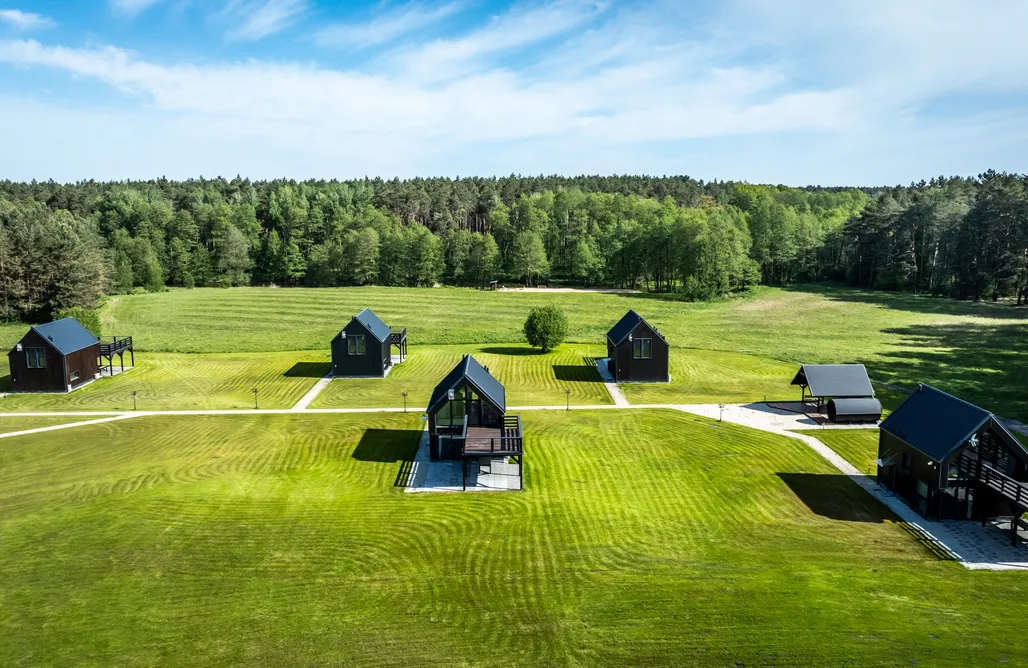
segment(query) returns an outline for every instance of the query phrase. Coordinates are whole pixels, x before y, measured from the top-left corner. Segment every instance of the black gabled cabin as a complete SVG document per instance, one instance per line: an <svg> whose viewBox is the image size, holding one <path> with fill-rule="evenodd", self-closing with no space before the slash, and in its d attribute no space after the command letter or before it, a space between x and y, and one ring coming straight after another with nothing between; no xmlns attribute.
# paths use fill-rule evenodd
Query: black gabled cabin
<svg viewBox="0 0 1028 668"><path fill-rule="evenodd" d="M937 519L981 519L1009 516L1016 519L1028 510L1028 451L990 412L927 385L922 385L882 422L880 429L877 480L924 516Z"/></svg>
<svg viewBox="0 0 1028 668"><path fill-rule="evenodd" d="M18 392L69 392L100 377L100 341L87 330L75 318L65 318L53 322L32 327L8 354L11 376L12 390Z"/></svg>
<svg viewBox="0 0 1028 668"><path fill-rule="evenodd" d="M876 422L881 418L882 408L875 394L864 364L803 364L790 384L801 387L801 403L806 404L808 398L816 401L815 407L817 412L823 412L827 405L828 419L832 422Z"/></svg>
<svg viewBox="0 0 1028 668"><path fill-rule="evenodd" d="M331 341L332 367L332 374L336 376L357 377L386 377L393 363L392 346L397 346L400 362L405 358L407 350L406 327L395 332L373 313L369 308L365 308L353 318Z"/></svg>
<svg viewBox="0 0 1028 668"><path fill-rule="evenodd" d="M505 388L472 355L466 355L434 389L426 410L431 460L462 460L466 480L468 459L511 457L517 461L521 477L523 462L523 445L520 416L506 415Z"/></svg>
<svg viewBox="0 0 1028 668"><path fill-rule="evenodd" d="M607 334L607 347L608 369L615 382L670 382L669 365L669 344L661 333L649 324L633 310L629 311Z"/></svg>

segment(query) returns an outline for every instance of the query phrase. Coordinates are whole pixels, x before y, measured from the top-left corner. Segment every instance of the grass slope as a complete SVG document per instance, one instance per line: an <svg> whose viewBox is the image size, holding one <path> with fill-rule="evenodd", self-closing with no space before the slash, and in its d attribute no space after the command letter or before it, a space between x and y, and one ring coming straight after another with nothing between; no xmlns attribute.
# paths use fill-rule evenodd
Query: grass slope
<svg viewBox="0 0 1028 668"><path fill-rule="evenodd" d="M403 363L393 367L386 379L334 379L312 404L311 408L360 407L398 407L403 405L402 391L408 392L408 407L419 412L425 409L433 389L460 360L465 353L470 353L504 384L507 406L562 405L566 402L565 389L571 389L571 402L575 404L606 404L613 403L590 359L604 354L604 348L566 344L545 355L525 345L491 346L420 346L411 348L411 353Z"/></svg>
<svg viewBox="0 0 1028 668"><path fill-rule="evenodd" d="M871 476L875 476L877 472L874 462L878 455L879 433L877 429L851 429L846 430L801 430L800 433L806 433L818 439L837 453L861 472L867 474L870 466Z"/></svg>
<svg viewBox="0 0 1028 668"><path fill-rule="evenodd" d="M330 369L328 355L315 352L192 355L142 352L136 355L137 366L126 373L103 379L67 394L16 394L0 399L0 411L129 410L133 407L131 392L135 392L138 410L203 409L226 409L253 408L254 399L251 389L257 387L261 408L288 408L295 404L314 383Z"/></svg>
<svg viewBox="0 0 1028 668"><path fill-rule="evenodd" d="M1028 610L1028 582L1019 573L976 573L935 559L896 524L880 505L797 441L666 411L527 413L526 492L506 494L408 495L393 486L403 462L411 457L422 425L414 415L177 417L143 418L77 429L60 439L43 435L8 439L0 457L0 665L526 665L988 665L1024 665L1028 646L1020 621Z"/></svg>

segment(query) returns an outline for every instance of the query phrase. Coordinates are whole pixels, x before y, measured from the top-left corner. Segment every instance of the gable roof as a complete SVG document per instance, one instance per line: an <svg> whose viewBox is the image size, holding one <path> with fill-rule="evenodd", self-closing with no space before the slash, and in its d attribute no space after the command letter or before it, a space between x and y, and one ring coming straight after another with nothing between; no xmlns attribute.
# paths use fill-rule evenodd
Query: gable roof
<svg viewBox="0 0 1028 668"><path fill-rule="evenodd" d="M866 370L863 364L803 364L793 380L792 385L807 385L812 396L817 397L848 398L871 397L875 394Z"/></svg>
<svg viewBox="0 0 1028 668"><path fill-rule="evenodd" d="M71 317L32 327L32 331L34 331L48 341L61 355L67 355L99 343L99 339L92 334L74 318Z"/></svg>
<svg viewBox="0 0 1028 668"><path fill-rule="evenodd" d="M630 309L607 333L607 338L616 346L624 342L628 337L640 323L644 323L654 331L661 340L665 340L663 335L655 328L650 325L635 311Z"/></svg>
<svg viewBox="0 0 1028 668"><path fill-rule="evenodd" d="M390 339L391 332L391 328L384 323L381 319L368 308L365 308L352 319L357 321L375 337L379 342L383 343Z"/></svg>
<svg viewBox="0 0 1028 668"><path fill-rule="evenodd" d="M1009 446L1024 450L1022 446L990 412L927 385L922 385L881 423L880 429L896 437L936 461L942 461L964 444L976 433L989 423Z"/></svg>
<svg viewBox="0 0 1028 668"><path fill-rule="evenodd" d="M436 409L446 400L449 390L456 390L465 380L476 390L478 394L487 399L497 407L501 412L506 412L505 397L505 389L477 360L467 353L458 365L454 367L440 383L434 389L426 412L431 413Z"/></svg>

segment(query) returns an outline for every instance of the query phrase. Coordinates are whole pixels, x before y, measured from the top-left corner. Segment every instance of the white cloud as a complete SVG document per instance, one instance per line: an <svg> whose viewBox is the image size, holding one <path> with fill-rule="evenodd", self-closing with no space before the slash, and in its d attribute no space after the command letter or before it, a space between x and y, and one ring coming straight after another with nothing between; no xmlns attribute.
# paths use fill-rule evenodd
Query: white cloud
<svg viewBox="0 0 1028 668"><path fill-rule="evenodd" d="M132 16L138 14L163 1L164 0L109 0L113 9L120 13Z"/></svg>
<svg viewBox="0 0 1028 668"><path fill-rule="evenodd" d="M0 24L6 24L18 31L28 31L54 27L56 24L51 18L43 16L37 13L25 12L15 9L0 9Z"/></svg>
<svg viewBox="0 0 1028 668"><path fill-rule="evenodd" d="M250 1L232 0L221 14L229 20L230 26L226 33L228 39L246 41L256 41L285 29L297 21L307 10L307 0L254 0Z"/></svg>
<svg viewBox="0 0 1028 668"><path fill-rule="evenodd" d="M487 25L460 38L434 41L402 53L397 58L408 75L426 79L439 80L463 76L471 72L486 69L490 63L489 57L522 49L562 35L596 18L607 9L607 3L597 0L556 0L548 4L533 6L516 6L505 14L493 17Z"/></svg>
<svg viewBox="0 0 1028 668"><path fill-rule="evenodd" d="M974 173L990 166L1014 170L1028 146L1028 135L1019 125L1028 104L1028 42L1017 37L1011 24L1023 25L1028 14L1019 2L993 2L995 11L978 15L953 0L938 0L943 13L895 9L886 1L862 12L863 2L844 0L813 13L811 0L782 3L771 10L755 0L741 0L702 19L685 15L677 2L608 6L576 0L558 0L545 5L519 6L456 38L407 47L358 70L262 60L170 64L117 48L70 48L26 40L0 41L0 63L62 72L119 90L125 98L106 113L15 98L0 115L55 150L53 162L37 162L34 171L0 177L49 178L48 169L77 169L68 178L243 173L255 177L531 173L656 172L794 183L905 182L946 172ZM941 96L964 95L982 105L985 93L1016 94L1012 109L966 109L943 121L922 112ZM252 39L297 18L305 3L234 2L229 16L244 17L244 9L280 5L248 33ZM107 152L124 158L108 169L87 160L91 132L114 139ZM370 44L401 29L372 22L348 44ZM17 140L0 147L0 165L29 165L20 155ZM49 140L42 126L81 127L92 129ZM118 132L118 127L147 128L158 137L144 140ZM418 5L406 5L389 15L395 23ZM154 152L136 156L136 145Z"/></svg>
<svg viewBox="0 0 1028 668"><path fill-rule="evenodd" d="M363 48L386 43L437 23L459 12L463 7L461 3L453 2L437 5L429 5L419 2L412 1L380 15L365 23L339 23L327 25L316 32L315 39L318 44L325 46L342 46L356 48Z"/></svg>

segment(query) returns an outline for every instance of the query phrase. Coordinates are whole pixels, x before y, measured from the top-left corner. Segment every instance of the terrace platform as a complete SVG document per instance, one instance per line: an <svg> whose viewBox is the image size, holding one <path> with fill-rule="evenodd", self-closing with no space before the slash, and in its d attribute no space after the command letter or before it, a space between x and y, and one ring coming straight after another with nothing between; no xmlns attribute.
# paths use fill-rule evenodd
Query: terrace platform
<svg viewBox="0 0 1028 668"><path fill-rule="evenodd" d="M517 491L520 487L519 465L510 461L508 456L478 457L467 460L467 476L462 483L464 460L442 460L434 462L430 460L429 441L427 429L423 434L418 451L407 478L404 492L413 493L436 492L476 492Z"/></svg>

